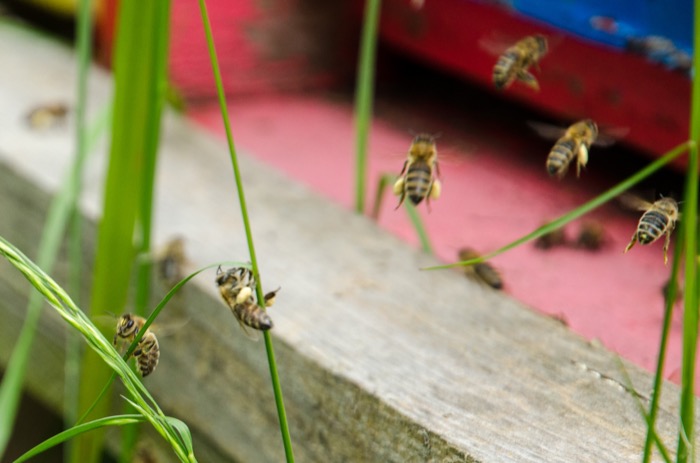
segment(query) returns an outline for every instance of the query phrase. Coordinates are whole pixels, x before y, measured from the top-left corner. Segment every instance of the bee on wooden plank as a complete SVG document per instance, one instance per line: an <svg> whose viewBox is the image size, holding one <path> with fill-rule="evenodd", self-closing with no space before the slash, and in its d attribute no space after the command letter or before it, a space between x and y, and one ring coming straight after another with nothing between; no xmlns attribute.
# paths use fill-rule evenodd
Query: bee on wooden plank
<svg viewBox="0 0 700 463"><path fill-rule="evenodd" d="M468 278L483 284L485 284L494 289L501 290L504 285L503 280L498 270L489 262L482 262L471 265L461 267ZM460 261L465 261L475 259L482 256L472 248L463 248L459 251L458 256Z"/></svg>

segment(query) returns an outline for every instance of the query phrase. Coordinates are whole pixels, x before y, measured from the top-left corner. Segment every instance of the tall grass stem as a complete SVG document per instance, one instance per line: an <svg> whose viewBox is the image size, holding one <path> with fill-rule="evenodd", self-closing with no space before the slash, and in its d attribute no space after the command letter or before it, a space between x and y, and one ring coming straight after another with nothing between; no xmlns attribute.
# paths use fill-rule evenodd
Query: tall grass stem
<svg viewBox="0 0 700 463"><path fill-rule="evenodd" d="M211 63L215 79L219 104L226 133L227 140L239 201L240 209L244 225L252 269L257 284L256 291L258 301L264 300L260 275L253 241L253 237L247 209L242 181L229 118L225 94L208 13L205 0L199 0L199 4ZM293 451L289 429L271 336L269 332L265 330L264 334L265 344L272 384L286 459L290 463L294 461Z"/></svg>
<svg viewBox="0 0 700 463"><path fill-rule="evenodd" d="M367 169L367 152L369 133L372 117L372 104L374 92L374 83L377 42L381 4L381 0L366 0L356 78L355 107L356 149L355 158L356 162L355 173L355 211L360 214L364 213L365 203Z"/></svg>

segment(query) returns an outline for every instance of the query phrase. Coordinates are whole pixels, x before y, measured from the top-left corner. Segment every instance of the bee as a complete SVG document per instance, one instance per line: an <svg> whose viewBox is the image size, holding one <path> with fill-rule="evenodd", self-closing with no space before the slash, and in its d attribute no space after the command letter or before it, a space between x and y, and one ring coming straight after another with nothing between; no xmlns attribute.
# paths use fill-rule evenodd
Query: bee
<svg viewBox="0 0 700 463"><path fill-rule="evenodd" d="M264 309L255 303L254 296L256 283L252 271L243 267L229 269L224 272L220 267L217 271L216 282L219 288L221 296L229 307L244 331L246 326L257 330L264 331L271 329L273 325L272 319ZM279 289L265 294L263 304L269 308L274 302Z"/></svg>
<svg viewBox="0 0 700 463"><path fill-rule="evenodd" d="M140 340L132 355L136 360L141 374L144 378L154 371L157 367L160 355L160 351L158 341L154 333L149 329ZM143 317L131 314L125 314L120 317L116 327L116 332L113 339L113 343L116 347L119 338L132 342L140 331L146 321Z"/></svg>
<svg viewBox="0 0 700 463"><path fill-rule="evenodd" d="M649 203L641 199L627 196L622 199L629 205L634 206L636 209L645 211L638 222L638 226L624 252L628 252L634 245L637 241L644 246L653 243L663 235L665 235L665 242L663 247L664 255L664 263L666 266L668 259L668 249L670 245L671 234L679 217L679 210L678 203L672 198L668 197L659 199L653 203Z"/></svg>
<svg viewBox="0 0 700 463"><path fill-rule="evenodd" d="M409 149L407 159L393 187L394 194L401 197L396 209L400 207L407 195L413 204L417 205L425 198L429 208L429 199L437 199L441 192L441 184L437 177L440 173L438 164L435 137L423 133L415 136Z"/></svg>
<svg viewBox="0 0 700 463"><path fill-rule="evenodd" d="M542 35L536 34L537 35L528 36L520 40L506 50L499 58L493 69L493 82L496 88L500 90L508 88L515 80L519 80L538 92L540 88L536 78L527 70L532 66L538 67L539 60L548 52L548 46L546 37Z"/></svg>
<svg viewBox="0 0 700 463"><path fill-rule="evenodd" d="M466 276L471 279L487 285L494 289L499 290L503 288L503 281L501 275L495 267L488 262L482 262L471 265L462 267ZM481 257L476 251L470 248L464 248L459 251L458 257L460 261L465 261Z"/></svg>
<svg viewBox="0 0 700 463"><path fill-rule="evenodd" d="M162 252L158 261L158 271L161 278L171 287L175 286L179 281L183 279L183 267L187 261L185 250L184 239L181 237L176 237L168 242Z"/></svg>
<svg viewBox="0 0 700 463"><path fill-rule="evenodd" d="M68 106L63 103L52 103L36 107L29 112L26 117L27 124L33 129L40 130L56 127L64 121L68 112Z"/></svg>
<svg viewBox="0 0 700 463"><path fill-rule="evenodd" d="M547 250L557 246L561 246L566 244L567 240L566 235L563 228L558 228L537 238L534 243L534 246L539 249Z"/></svg>
<svg viewBox="0 0 700 463"><path fill-rule="evenodd" d="M557 141L547 157L546 168L550 176L556 176L559 180L565 176L572 161L576 158L577 177L580 176L581 167L585 167L588 161L588 154L590 146L595 142L598 135L598 128L595 122L590 119L586 119L575 123L568 128L563 136Z"/></svg>
<svg viewBox="0 0 700 463"><path fill-rule="evenodd" d="M595 251L601 249L605 244L605 231L603 226L600 222L594 221L587 221L582 224L575 242L575 247L591 251Z"/></svg>

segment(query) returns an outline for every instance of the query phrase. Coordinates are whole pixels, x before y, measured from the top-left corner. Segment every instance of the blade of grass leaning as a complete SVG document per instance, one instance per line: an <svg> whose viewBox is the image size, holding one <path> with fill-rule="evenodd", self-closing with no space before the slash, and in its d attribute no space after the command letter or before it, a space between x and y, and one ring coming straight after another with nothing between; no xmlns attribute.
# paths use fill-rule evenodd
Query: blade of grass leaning
<svg viewBox="0 0 700 463"><path fill-rule="evenodd" d="M237 157L229 119L224 89L208 13L205 0L198 0L205 32L208 50L216 84L219 103L226 134L227 140L239 201L241 215L243 220L252 268L256 283L256 293L258 301L263 301L262 285L254 246L253 239ZM269 331L263 331L271 379L285 454L287 463L294 462L293 451L289 429L272 341Z"/></svg>
<svg viewBox="0 0 700 463"><path fill-rule="evenodd" d="M674 249L671 274L665 295L664 313L662 325L661 339L659 344L659 348L652 395L648 413L645 417L647 421L647 433L644 446L643 463L650 463L652 454L652 445L658 438L655 428L655 426L662 389L664 374L664 367L673 311L675 305L677 293L677 284L682 252L684 245L684 235L682 227L677 234ZM663 454L660 445L658 450Z"/></svg>
<svg viewBox="0 0 700 463"><path fill-rule="evenodd" d="M127 362L143 336L165 306L180 289L183 285L203 271L212 268L227 265L250 268L250 264L241 262L231 261L225 261L217 263L211 264L198 270L184 278L173 287L152 311L122 357ZM112 383L116 377L116 373L112 373L111 377L103 387L97 397L78 420L76 424L82 423L100 401L110 388Z"/></svg>
<svg viewBox="0 0 700 463"><path fill-rule="evenodd" d="M657 171L687 151L692 143L684 142L671 150L658 159L628 178L585 204L538 228L532 232L498 249L479 258L443 265L424 268L421 270L436 270L476 264L482 262L553 231L586 214L606 203Z"/></svg>
<svg viewBox="0 0 700 463"><path fill-rule="evenodd" d="M14 463L21 463L30 459L57 445L68 441L76 436L98 428L112 426L122 426L132 424L142 423L146 421L142 415L138 414L132 414L128 415L120 415L107 417L99 419L70 428L48 439L26 452L14 461Z"/></svg>
<svg viewBox="0 0 700 463"><path fill-rule="evenodd" d="M156 37L160 11L158 2L142 2L135 0L124 0L119 5L114 66L115 74L114 111L110 152L104 197L103 215L99 226L91 305L92 314L96 316L121 311L126 304L135 256L134 243L145 174L158 139L160 111L162 106L158 101L164 83L159 80L164 73L157 68L163 64L154 60L155 48L164 45ZM88 350L83 358L81 369L80 412L85 411L111 374L94 351ZM96 463L103 446L104 432L99 430L77 438L71 457L72 463ZM103 400L94 410L94 416L105 416L109 414L110 400Z"/></svg>
<svg viewBox="0 0 700 463"><path fill-rule="evenodd" d="M179 459L184 462L195 462L196 458L181 445L182 439L177 432L167 420L161 409L133 371L121 357L111 344L94 325L84 312L78 308L68 294L40 268L9 242L0 236L0 252L36 289L67 323L81 333L90 348L113 370L119 375L133 403L137 405L144 418L150 422L161 436L168 442Z"/></svg>
<svg viewBox="0 0 700 463"><path fill-rule="evenodd" d="M363 23L361 40L356 79L355 104L356 150L355 191L355 211L360 214L364 213L365 194L367 171L367 149L372 113L372 103L374 91L374 80L378 30L381 5L381 0L366 0Z"/></svg>
<svg viewBox="0 0 700 463"><path fill-rule="evenodd" d="M22 390L22 385L38 322L42 309L42 301L38 294L30 293L26 318L5 371L0 388L0 457L4 454L12 429ZM51 203L43 229L36 258L42 268L52 269L73 208L78 196L76 177L82 176L84 162L77 154L73 160L73 165L60 190ZM108 104L96 119L87 135L87 151L91 152L98 141L105 132L112 104Z"/></svg>

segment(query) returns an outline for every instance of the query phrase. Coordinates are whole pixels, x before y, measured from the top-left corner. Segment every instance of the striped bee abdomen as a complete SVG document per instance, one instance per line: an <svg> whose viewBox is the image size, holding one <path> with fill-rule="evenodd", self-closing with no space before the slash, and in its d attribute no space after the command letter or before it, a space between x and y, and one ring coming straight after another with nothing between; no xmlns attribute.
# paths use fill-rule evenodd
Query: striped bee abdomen
<svg viewBox="0 0 700 463"><path fill-rule="evenodd" d="M569 138L559 139L550 152L547 159L546 164L547 171L550 176L557 175L561 175L565 174L568 167L575 155L576 142Z"/></svg>
<svg viewBox="0 0 700 463"><path fill-rule="evenodd" d="M432 183L432 168L423 162L418 162L411 165L406 175L406 180L405 184L406 192L409 198L414 205L418 205L428 194Z"/></svg>
<svg viewBox="0 0 700 463"><path fill-rule="evenodd" d="M649 210L643 214L640 220L637 233L638 241L642 244L649 244L653 242L666 232L669 226L669 217L661 212L656 210Z"/></svg>
<svg viewBox="0 0 700 463"><path fill-rule="evenodd" d="M518 54L514 51L507 52L500 56L493 70L493 83L498 89L502 89L509 84L513 77L513 68L515 63L518 59Z"/></svg>

